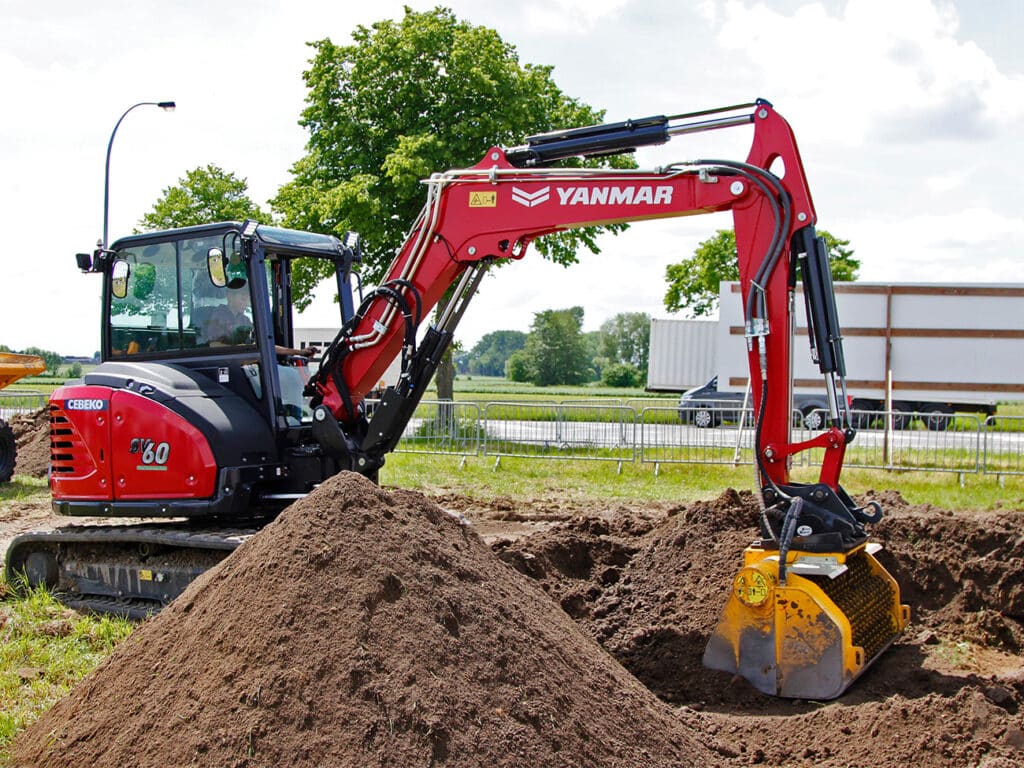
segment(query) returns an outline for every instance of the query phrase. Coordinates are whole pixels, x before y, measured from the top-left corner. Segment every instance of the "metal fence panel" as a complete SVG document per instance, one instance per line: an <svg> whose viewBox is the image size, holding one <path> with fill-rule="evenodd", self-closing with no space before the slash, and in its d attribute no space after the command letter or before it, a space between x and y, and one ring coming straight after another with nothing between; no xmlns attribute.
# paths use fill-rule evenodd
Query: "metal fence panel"
<svg viewBox="0 0 1024 768"><path fill-rule="evenodd" d="M702 417L695 419L693 414L683 413L676 407L649 407L643 409L640 415L641 431L640 462L648 463L750 464L753 460L754 431L752 427L752 411L748 409L725 408L721 409L707 409L710 421Z"/></svg>
<svg viewBox="0 0 1024 768"><path fill-rule="evenodd" d="M477 455L481 450L481 414L479 406L472 402L432 401L421 401L405 429L395 451L407 453L436 453L460 455Z"/></svg>
<svg viewBox="0 0 1024 768"><path fill-rule="evenodd" d="M732 406L696 411L681 410L677 405L652 406L649 400L639 413L631 406L570 402L492 402L482 406L471 402L423 401L417 409L396 450L406 452L591 460L626 462L740 465L753 463L755 434L752 410ZM983 426L977 416L947 416L939 423L934 415L895 413L856 412L852 414L858 437L846 448L844 466L871 469L968 473L1024 474L1024 417L990 417ZM807 441L820 430L808 430L806 418L794 410L794 442ZM825 451L814 448L793 457L795 465L820 466ZM38 395L32 406L45 405L45 396ZM824 422L828 414L817 412Z"/></svg>
<svg viewBox="0 0 1024 768"><path fill-rule="evenodd" d="M669 408L678 404L679 400L679 396L671 397L664 397L634 398L625 399L624 404L632 408L639 413L639 412L646 408L655 408L660 407Z"/></svg>
<svg viewBox="0 0 1024 768"><path fill-rule="evenodd" d="M940 422L926 414L910 414L898 411L884 412L853 411L852 416L857 432L855 440L847 446L844 461L844 467L853 467L892 470L974 473L980 472L982 424L976 416L944 416ZM824 451L813 450L808 453L808 463L819 467ZM800 440L809 439L813 434L803 426ZM929 422L933 428L925 427Z"/></svg>
<svg viewBox="0 0 1024 768"><path fill-rule="evenodd" d="M13 392L5 391L0 393L0 419L10 419L13 415L21 413L33 413L48 404L48 395L38 392Z"/></svg>
<svg viewBox="0 0 1024 768"><path fill-rule="evenodd" d="M983 472L988 474L1007 475L1024 475L1024 417L990 416L985 422L983 460Z"/></svg>
<svg viewBox="0 0 1024 768"><path fill-rule="evenodd" d="M634 461L636 449L636 412L631 408L619 405L579 405L537 402L496 402L487 404L484 409L484 454L492 456L504 456L617 461Z"/></svg>

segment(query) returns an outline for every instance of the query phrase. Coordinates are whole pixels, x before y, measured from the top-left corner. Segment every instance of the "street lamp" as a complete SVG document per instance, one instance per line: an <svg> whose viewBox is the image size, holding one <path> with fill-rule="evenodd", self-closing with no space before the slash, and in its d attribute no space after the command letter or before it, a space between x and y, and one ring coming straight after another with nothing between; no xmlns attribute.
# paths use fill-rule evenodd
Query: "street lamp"
<svg viewBox="0 0 1024 768"><path fill-rule="evenodd" d="M113 142L119 126L126 116L137 107L146 106L156 106L166 111L173 111L176 105L174 101L164 101L162 102L140 102L129 107L120 117L114 127L109 140L106 154L105 175L104 202L103 234L100 246L102 250L106 250L108 243L108 221L109 203L110 159Z"/></svg>

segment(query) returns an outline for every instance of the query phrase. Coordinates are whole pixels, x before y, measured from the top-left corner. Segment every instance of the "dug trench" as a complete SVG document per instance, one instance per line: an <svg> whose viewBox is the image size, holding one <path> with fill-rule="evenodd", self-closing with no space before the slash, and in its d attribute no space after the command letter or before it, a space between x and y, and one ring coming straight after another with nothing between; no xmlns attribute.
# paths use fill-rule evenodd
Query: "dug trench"
<svg viewBox="0 0 1024 768"><path fill-rule="evenodd" d="M954 512L908 505L897 492L867 493L887 509L887 517L872 529L872 538L886 547L878 557L902 587L902 601L910 605L914 621L904 635L839 700L832 702L789 701L761 695L744 681L704 669L700 660L741 561L738 553L757 536L758 509L753 494L728 491L715 500L668 510L662 518L623 513L609 517L579 517L537 534L516 539L499 537L492 543L498 557L537 581L577 623L695 730L715 736L732 763L779 766L1014 766L1024 764L1024 722L1019 711L1024 695L1024 511Z"/></svg>
<svg viewBox="0 0 1024 768"><path fill-rule="evenodd" d="M355 475L342 475L298 503L135 634L15 743L16 766L118 765L559 766L763 765L768 766L1013 766L1024 764L1024 659L1024 559L1023 511L975 513L910 507L894 491L875 494L889 515L872 533L885 547L882 562L897 578L914 615L912 627L840 699L830 702L790 701L760 695L743 681L702 668L700 659L746 545L757 535L755 502L751 494L728 491L715 500L680 506L599 507L579 499L471 501L451 494L436 498L443 508L418 493L379 490Z"/></svg>

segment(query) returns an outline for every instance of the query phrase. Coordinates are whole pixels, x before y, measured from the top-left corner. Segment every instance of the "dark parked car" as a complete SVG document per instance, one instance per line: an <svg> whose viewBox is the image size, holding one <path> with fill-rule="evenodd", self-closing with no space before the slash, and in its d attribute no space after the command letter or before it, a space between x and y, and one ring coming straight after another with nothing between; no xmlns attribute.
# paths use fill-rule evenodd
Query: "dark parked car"
<svg viewBox="0 0 1024 768"><path fill-rule="evenodd" d="M679 417L683 422L704 428L717 426L724 421L735 422L739 421L744 397L742 393L718 392L717 385L717 376L702 386L688 390L681 395L679 403Z"/></svg>
<svg viewBox="0 0 1024 768"><path fill-rule="evenodd" d="M679 401L679 416L682 421L700 427L714 427L723 422L738 422L742 413L744 394L740 392L718 392L717 375L704 385L684 392ZM811 430L821 429L825 422L827 414L827 405L824 395L794 395L794 407L800 411L804 425Z"/></svg>

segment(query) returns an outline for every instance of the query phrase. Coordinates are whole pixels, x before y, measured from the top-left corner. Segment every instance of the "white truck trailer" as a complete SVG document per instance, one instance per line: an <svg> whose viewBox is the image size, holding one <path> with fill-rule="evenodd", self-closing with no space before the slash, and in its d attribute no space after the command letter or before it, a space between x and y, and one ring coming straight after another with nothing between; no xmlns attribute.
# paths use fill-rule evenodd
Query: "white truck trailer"
<svg viewBox="0 0 1024 768"><path fill-rule="evenodd" d="M840 324L843 332L849 397L853 411L895 411L895 427L907 426L913 412L921 413L928 427L944 428L953 412L994 413L998 401L1024 400L1024 284L889 284L856 282L835 284ZM714 354L719 393L742 393L748 385L742 310L738 283L722 283ZM822 379L808 352L804 314L798 307L793 316L799 319L793 351L795 392L805 397L823 393ZM652 322L650 365L652 371L677 352L661 348L653 331L657 324L695 322L660 320ZM656 388L672 391L663 374ZM802 303L802 294L798 287L795 300ZM677 389L685 389L690 382L681 382ZM670 335L663 328L659 339Z"/></svg>

